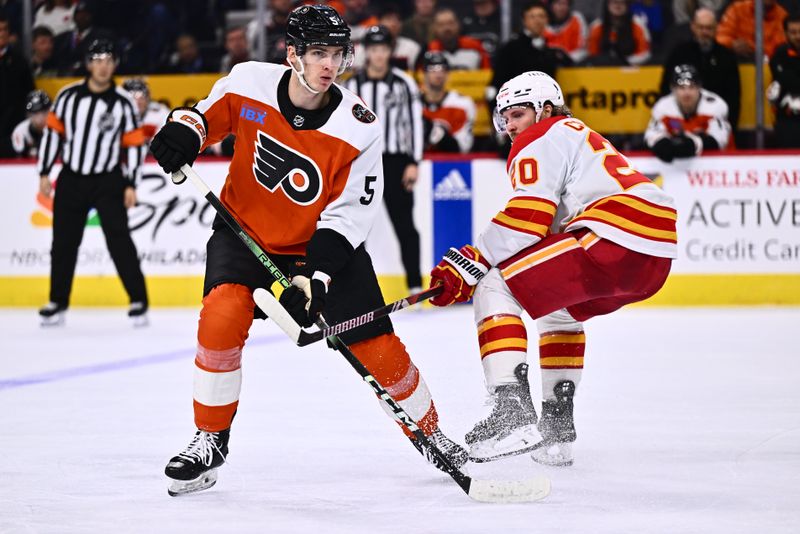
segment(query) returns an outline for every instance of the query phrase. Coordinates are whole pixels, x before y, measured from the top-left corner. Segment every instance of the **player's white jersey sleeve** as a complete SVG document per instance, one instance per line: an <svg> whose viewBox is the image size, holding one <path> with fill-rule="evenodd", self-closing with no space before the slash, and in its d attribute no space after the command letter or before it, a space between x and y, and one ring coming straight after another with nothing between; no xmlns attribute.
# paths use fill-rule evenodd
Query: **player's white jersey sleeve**
<svg viewBox="0 0 800 534"><path fill-rule="evenodd" d="M515 192L502 211L497 214L479 236L475 244L491 264L495 265L539 241L547 235L557 209L568 171L568 156L553 140L551 136L542 136L529 143L517 153L509 163L508 171Z"/></svg>
<svg viewBox="0 0 800 534"><path fill-rule="evenodd" d="M30 135L30 119L25 119L15 127L11 135L12 147L15 153L21 156L26 156L30 155L26 151L33 141Z"/></svg>
<svg viewBox="0 0 800 534"><path fill-rule="evenodd" d="M349 166L339 171L347 174L344 188L339 196L322 210L317 228L334 230L346 238L354 249L363 243L372 227L381 207L384 189L384 179L382 163L383 143L378 123L374 122L375 134L372 141Z"/></svg>
<svg viewBox="0 0 800 534"><path fill-rule="evenodd" d="M470 98L460 94L450 91L445 99L452 97L452 104L444 101L443 105L451 105L463 109L466 115L466 121L462 126L452 133L453 136L457 142L462 153L468 153L472 147L474 139L473 134L473 130L476 117L476 107L474 101Z"/></svg>
<svg viewBox="0 0 800 534"><path fill-rule="evenodd" d="M701 96L701 101L698 107L698 115L709 117L707 127L705 133L713 138L717 143L720 149L724 149L728 144L731 134L731 126L728 118L729 110L727 103L721 97L710 91L703 89Z"/></svg>
<svg viewBox="0 0 800 534"><path fill-rule="evenodd" d="M647 146L651 148L659 141L664 138L669 137L669 133L666 126L664 119L669 109L673 107L674 96L668 95L659 99L651 110L651 117L649 121L644 135L644 139Z"/></svg>

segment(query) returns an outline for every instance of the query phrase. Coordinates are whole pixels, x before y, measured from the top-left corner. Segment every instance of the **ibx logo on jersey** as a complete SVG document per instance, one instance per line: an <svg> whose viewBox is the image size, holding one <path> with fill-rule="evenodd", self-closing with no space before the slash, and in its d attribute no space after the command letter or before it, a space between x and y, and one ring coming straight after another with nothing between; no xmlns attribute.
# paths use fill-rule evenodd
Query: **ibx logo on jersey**
<svg viewBox="0 0 800 534"><path fill-rule="evenodd" d="M322 177L320 169L314 161L285 145L263 132L259 131L255 149L253 169L257 181L269 191L274 193L279 187L289 199L300 205L308 205L314 203L320 196L322 189Z"/></svg>
<svg viewBox="0 0 800 534"><path fill-rule="evenodd" d="M265 125L264 120L266 118L267 112L264 110L253 107L243 103L239 116L245 120L254 122L261 125Z"/></svg>

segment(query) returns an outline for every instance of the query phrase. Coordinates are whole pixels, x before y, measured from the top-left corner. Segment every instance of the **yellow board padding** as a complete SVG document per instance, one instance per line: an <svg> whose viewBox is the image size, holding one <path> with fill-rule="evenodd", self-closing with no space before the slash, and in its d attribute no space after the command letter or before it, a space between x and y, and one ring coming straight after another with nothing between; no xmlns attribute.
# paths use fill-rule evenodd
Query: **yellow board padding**
<svg viewBox="0 0 800 534"><path fill-rule="evenodd" d="M572 67L559 69L556 77L562 87L568 104L575 116L601 132L626 133L643 133L650 118L650 109L659 96L662 66L643 66L639 67ZM163 102L169 107L190 106L205 97L222 74L173 75L145 75L153 99ZM487 135L492 132L491 113L485 99L486 87L491 82L492 74L490 70L452 71L449 77L447 87L473 99L476 105L477 115L473 130L476 135ZM754 129L756 122L755 112L756 90L754 65L740 65L741 107L739 129ZM40 78L36 80L37 88L46 91L52 99L64 85L80 80L80 78ZM774 114L764 95L766 125L771 126L774 121ZM772 81L770 69L765 69L764 88ZM120 84L127 78L121 75L116 81ZM420 83L423 75L417 72L417 78Z"/></svg>
<svg viewBox="0 0 800 534"><path fill-rule="evenodd" d="M695 275L677 274L671 276L658 294L636 306L738 306L761 305L800 306L800 274L743 275ZM148 276L147 281L148 293L152 307L200 306L202 294L202 276ZM118 278L107 276L80 276L75 278L71 306L127 306L128 298ZM48 301L49 278L45 277L0 277L0 307L39 307ZM399 275L380 276L379 280L387 302L398 300L408 295L404 277ZM427 287L426 279L423 287Z"/></svg>

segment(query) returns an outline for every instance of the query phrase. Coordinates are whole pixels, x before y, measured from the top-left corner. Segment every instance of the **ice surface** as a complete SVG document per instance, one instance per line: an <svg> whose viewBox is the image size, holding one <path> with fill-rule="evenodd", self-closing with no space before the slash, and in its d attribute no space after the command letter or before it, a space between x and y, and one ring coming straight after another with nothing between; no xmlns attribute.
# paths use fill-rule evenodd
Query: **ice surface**
<svg viewBox="0 0 800 534"><path fill-rule="evenodd" d="M178 498L167 497L163 468L168 458L182 449L192 436L192 370L197 310L153 310L149 329L132 330L123 310L70 310L65 329L40 330L34 310L0 310L0 532L352 532L711 533L800 533L800 353L797 342L800 309L629 309L588 322L586 369L576 400L577 441L575 466L561 469L539 467L526 456L468 468L473 476L504 478L548 474L554 491L545 501L520 506L472 503L450 479L426 465L341 356L319 344L301 349L292 346L274 325L257 321L245 350L244 381L239 412L232 431L229 463L220 469L218 485L206 492ZM487 410L470 308L397 313L395 326L433 391L445 432L459 440Z"/></svg>

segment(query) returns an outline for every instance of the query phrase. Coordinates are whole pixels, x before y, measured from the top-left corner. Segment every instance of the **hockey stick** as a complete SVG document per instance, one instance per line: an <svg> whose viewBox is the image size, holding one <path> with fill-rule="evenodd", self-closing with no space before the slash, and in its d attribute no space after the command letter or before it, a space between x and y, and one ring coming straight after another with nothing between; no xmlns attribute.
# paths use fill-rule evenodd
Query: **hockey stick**
<svg viewBox="0 0 800 534"><path fill-rule="evenodd" d="M285 324L281 312L284 308L275 300L262 299L264 306L260 305L265 313L277 323L297 345L301 347L314 343L331 336L340 334L386 316L415 304L437 296L442 292L442 287L436 287L410 295L404 298L353 318L336 323L318 331L309 332L297 325L293 318L289 317L290 324Z"/></svg>
<svg viewBox="0 0 800 534"><path fill-rule="evenodd" d="M515 481L511 480L479 480L473 479L454 466L420 429L416 423L381 385L342 340L336 336L330 336L329 340L333 348L339 352L371 387L375 393L391 410L395 418L411 432L420 446L414 445L425 458L433 457L469 497L482 502L526 502L538 500L547 496L550 491L550 481L545 477ZM259 245L252 239L200 177L189 165L182 165L180 172L191 181L236 235L240 238L278 282L285 288L291 285L289 281ZM273 295L264 289L253 293L257 304L265 299L273 301L282 308ZM316 324L321 330L329 327L321 316ZM292 319L284 308L282 320ZM174 180L178 184L182 180Z"/></svg>

